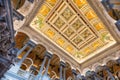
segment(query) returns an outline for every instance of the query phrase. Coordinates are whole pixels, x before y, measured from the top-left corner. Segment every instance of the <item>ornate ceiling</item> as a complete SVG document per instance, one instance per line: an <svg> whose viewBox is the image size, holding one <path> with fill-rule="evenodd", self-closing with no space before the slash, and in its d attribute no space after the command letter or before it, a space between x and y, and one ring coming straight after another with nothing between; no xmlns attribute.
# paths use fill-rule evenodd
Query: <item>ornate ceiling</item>
<svg viewBox="0 0 120 80"><path fill-rule="evenodd" d="M71 56L77 61L80 63L93 56L99 53L109 47L115 44L116 42L111 35L97 15L91 7L86 0L46 0L31 23L30 26L34 29L48 38L52 43L56 44L59 48L63 50Z"/></svg>

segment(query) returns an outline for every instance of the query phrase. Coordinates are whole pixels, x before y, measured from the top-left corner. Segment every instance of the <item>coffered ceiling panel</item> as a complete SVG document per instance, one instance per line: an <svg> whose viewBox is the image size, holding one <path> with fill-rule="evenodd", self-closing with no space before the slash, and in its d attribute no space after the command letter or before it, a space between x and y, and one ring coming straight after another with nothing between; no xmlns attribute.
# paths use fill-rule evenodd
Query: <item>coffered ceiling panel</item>
<svg viewBox="0 0 120 80"><path fill-rule="evenodd" d="M74 59L80 63L97 54L109 47L115 44L116 41L113 38L102 22L94 11L91 7L86 0L46 0L31 23L30 26L37 31L41 33L45 36L52 42L56 45L58 46L68 54L74 58Z"/></svg>

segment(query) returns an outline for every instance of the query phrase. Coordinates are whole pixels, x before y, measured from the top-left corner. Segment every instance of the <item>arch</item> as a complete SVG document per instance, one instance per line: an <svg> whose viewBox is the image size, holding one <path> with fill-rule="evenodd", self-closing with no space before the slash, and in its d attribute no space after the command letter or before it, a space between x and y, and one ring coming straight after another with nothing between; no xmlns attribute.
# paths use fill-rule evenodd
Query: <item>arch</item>
<svg viewBox="0 0 120 80"><path fill-rule="evenodd" d="M51 62L49 68L49 73L53 73L49 75L51 76L49 77L53 77L57 78L55 77L59 76L59 71L60 59L58 55L54 54L53 55L53 56L51 60ZM57 76L55 76L55 75L56 75Z"/></svg>
<svg viewBox="0 0 120 80"><path fill-rule="evenodd" d="M70 76L66 79L68 80L72 80L74 79Z"/></svg>
<svg viewBox="0 0 120 80"><path fill-rule="evenodd" d="M71 76L73 79L72 67L70 62L68 61L66 61L66 79L67 79ZM70 80L70 79L69 78L69 80Z"/></svg>
<svg viewBox="0 0 120 80"><path fill-rule="evenodd" d="M31 39L31 37L26 31L22 30L17 30L16 33L16 37L18 33L19 35L21 33L25 35L30 39Z"/></svg>
<svg viewBox="0 0 120 80"><path fill-rule="evenodd" d="M23 62L23 64L27 65L27 71L29 71L31 67L33 64L33 63L32 59L28 58L26 58Z"/></svg>
<svg viewBox="0 0 120 80"><path fill-rule="evenodd" d="M35 0L33 1L35 2L31 3L27 0L20 0L20 2L16 2L19 0L12 0L12 4L14 8L15 9L25 16L27 16L31 11L34 7L36 2ZM19 5L18 6L18 4L19 4ZM27 9L27 10L26 11L26 9Z"/></svg>
<svg viewBox="0 0 120 80"><path fill-rule="evenodd" d="M26 0L21 0L19 3L18 0L12 0L12 4L14 8L15 9L19 9L24 5ZM19 4L19 5L18 6L18 4Z"/></svg>
<svg viewBox="0 0 120 80"><path fill-rule="evenodd" d="M67 65L68 63L70 67L72 70L72 64L68 61L66 61Z"/></svg>
<svg viewBox="0 0 120 80"><path fill-rule="evenodd" d="M39 40L38 42L37 40L37 44L40 45L45 45L43 46L47 49L45 50L48 51L47 47L43 42ZM35 39L35 41L36 41L36 40Z"/></svg>
<svg viewBox="0 0 120 80"><path fill-rule="evenodd" d="M26 34L22 32L17 32L15 38L16 46L14 47L20 48L18 49L22 48L23 45L29 40L29 36Z"/></svg>
<svg viewBox="0 0 120 80"><path fill-rule="evenodd" d="M60 59L58 55L54 54L53 55L53 56L51 60L51 66L54 65L59 65L60 63Z"/></svg>
<svg viewBox="0 0 120 80"><path fill-rule="evenodd" d="M52 58L56 57L57 58L58 58L60 62L60 56L56 54L55 55L54 53Z"/></svg>
<svg viewBox="0 0 120 80"><path fill-rule="evenodd" d="M33 64L34 63L32 59L27 57L25 60L29 60L31 63L32 66Z"/></svg>
<svg viewBox="0 0 120 80"><path fill-rule="evenodd" d="M36 0L33 1L35 2L31 3L27 0L25 0L25 1L24 5L20 8L19 7L18 11L25 16L27 16L29 14L31 14L29 13L33 10L31 9L35 9L34 8L36 5L35 6ZM27 9L27 10L26 11L26 9Z"/></svg>
<svg viewBox="0 0 120 80"><path fill-rule="evenodd" d="M83 69L83 70L81 74L84 75L85 75L87 71L91 71L91 69L90 68L87 68Z"/></svg>
<svg viewBox="0 0 120 80"><path fill-rule="evenodd" d="M36 54L36 56L37 54L39 58L43 59L45 54L46 49L43 45L39 44L37 44L37 45L34 49L34 50Z"/></svg>
<svg viewBox="0 0 120 80"><path fill-rule="evenodd" d="M112 56L110 56L108 57L103 60L103 64L106 65L107 62L111 60L116 60L116 58Z"/></svg>
<svg viewBox="0 0 120 80"><path fill-rule="evenodd" d="M27 70L28 66L24 63L23 62L20 68L23 70Z"/></svg>
<svg viewBox="0 0 120 80"><path fill-rule="evenodd" d="M106 1L105 0L102 0L103 5L106 10L105 10L111 18L113 18L114 20L119 20L119 14L117 14L119 12L119 8L116 8L120 6L119 2L120 3L120 1L116 1L116 0L106 0ZM114 6L110 7L110 5L114 5ZM107 3L106 5L105 3ZM116 6L118 6L116 7ZM106 8L106 7L108 7Z"/></svg>
<svg viewBox="0 0 120 80"><path fill-rule="evenodd" d="M69 67L72 71L72 67L69 61L66 61L66 65L68 69Z"/></svg>
<svg viewBox="0 0 120 80"><path fill-rule="evenodd" d="M112 24L113 23L117 22L117 20L113 19L105 9L102 9L105 11L103 11L106 16L110 21L111 19Z"/></svg>
<svg viewBox="0 0 120 80"><path fill-rule="evenodd" d="M51 71L51 73L55 74L50 78L52 79L57 78L57 75L55 71Z"/></svg>
<svg viewBox="0 0 120 80"><path fill-rule="evenodd" d="M24 3L17 11L24 16L24 19L22 20L14 20L14 28L15 30L19 30L28 19L29 21L28 17L29 19L29 15L31 15L31 12L35 12L33 11L36 5L37 3L38 5L38 0L34 0L34 2L32 3L29 2L29 0L20 0L22 1L26 1ZM13 1L17 1L19 0L15 0ZM41 1L42 0L40 0L39 4Z"/></svg>
<svg viewBox="0 0 120 80"><path fill-rule="evenodd" d="M93 64L92 69L94 72L98 66L102 66L102 63L98 63L100 62Z"/></svg>
<svg viewBox="0 0 120 80"><path fill-rule="evenodd" d="M77 66L76 70L78 74L81 74L81 71Z"/></svg>
<svg viewBox="0 0 120 80"><path fill-rule="evenodd" d="M108 65L109 67L115 65L113 64L117 64L116 60L110 60L106 63L107 67Z"/></svg>
<svg viewBox="0 0 120 80"><path fill-rule="evenodd" d="M104 68L100 65L98 65L97 67L96 65L95 72L97 72L104 70L102 69Z"/></svg>
<svg viewBox="0 0 120 80"><path fill-rule="evenodd" d="M34 73L34 75L37 75L39 72L37 69Z"/></svg>

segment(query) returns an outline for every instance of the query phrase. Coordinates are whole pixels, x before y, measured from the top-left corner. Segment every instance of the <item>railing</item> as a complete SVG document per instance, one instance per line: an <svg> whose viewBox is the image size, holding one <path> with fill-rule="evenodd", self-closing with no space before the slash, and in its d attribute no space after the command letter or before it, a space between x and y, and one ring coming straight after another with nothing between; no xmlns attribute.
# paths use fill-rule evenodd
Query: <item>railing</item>
<svg viewBox="0 0 120 80"><path fill-rule="evenodd" d="M29 80L23 76L21 76L17 74L10 71L8 71L4 76L2 79L3 80Z"/></svg>
<svg viewBox="0 0 120 80"><path fill-rule="evenodd" d="M17 73L11 72L13 71L8 71L5 75L1 80L34 80L35 79L35 75L30 73L30 72L20 69Z"/></svg>
<svg viewBox="0 0 120 80"><path fill-rule="evenodd" d="M17 75L24 77L27 73L28 72L21 69L17 72Z"/></svg>
<svg viewBox="0 0 120 80"><path fill-rule="evenodd" d="M35 75L30 73L30 72L20 69L17 74L18 75L22 77L25 77L29 80L34 80L35 79Z"/></svg>
<svg viewBox="0 0 120 80"><path fill-rule="evenodd" d="M31 74L30 75L28 79L29 80L34 80L35 79L35 75Z"/></svg>

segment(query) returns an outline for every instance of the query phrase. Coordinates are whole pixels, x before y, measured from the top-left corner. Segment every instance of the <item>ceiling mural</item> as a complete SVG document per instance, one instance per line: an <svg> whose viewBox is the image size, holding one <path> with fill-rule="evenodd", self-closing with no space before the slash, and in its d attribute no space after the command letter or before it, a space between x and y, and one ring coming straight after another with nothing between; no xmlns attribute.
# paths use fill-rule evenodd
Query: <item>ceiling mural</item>
<svg viewBox="0 0 120 80"><path fill-rule="evenodd" d="M39 32L44 34L46 36L53 42L58 46L60 47L78 61L80 61L89 56L92 55L96 54L114 44L115 44L115 41L108 31L105 27L105 26L88 3L87 2L86 0L46 0L42 6L39 10L36 16L33 20L30 25L31 27Z"/></svg>

